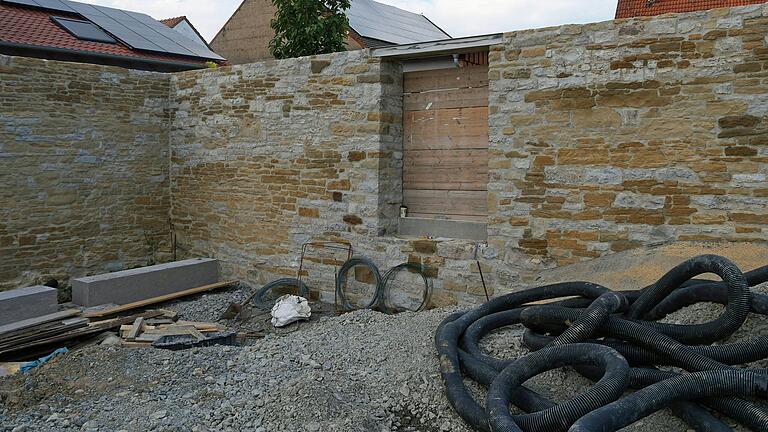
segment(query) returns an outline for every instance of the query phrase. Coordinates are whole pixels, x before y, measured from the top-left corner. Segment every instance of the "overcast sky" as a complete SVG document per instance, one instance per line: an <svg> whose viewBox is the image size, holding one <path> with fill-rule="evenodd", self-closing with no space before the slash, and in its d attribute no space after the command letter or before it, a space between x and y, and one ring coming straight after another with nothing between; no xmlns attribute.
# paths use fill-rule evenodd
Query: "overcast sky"
<svg viewBox="0 0 768 432"><path fill-rule="evenodd" d="M582 23L608 20L614 17L616 6L616 0L593 0L589 1L561 0L377 0L417 13L422 13L454 37L474 35L573 23ZM86 2L147 13L157 19L186 15L208 41L213 37L239 5L242 0L79 0Z"/></svg>

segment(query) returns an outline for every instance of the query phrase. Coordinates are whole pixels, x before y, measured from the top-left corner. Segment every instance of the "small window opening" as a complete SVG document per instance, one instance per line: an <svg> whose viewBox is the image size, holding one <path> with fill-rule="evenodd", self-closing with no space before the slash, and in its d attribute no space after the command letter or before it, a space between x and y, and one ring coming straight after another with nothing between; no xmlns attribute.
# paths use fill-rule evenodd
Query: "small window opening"
<svg viewBox="0 0 768 432"><path fill-rule="evenodd" d="M114 38L93 23L86 21L60 17L51 17L51 20L65 30L80 40L108 43L113 44L117 42Z"/></svg>

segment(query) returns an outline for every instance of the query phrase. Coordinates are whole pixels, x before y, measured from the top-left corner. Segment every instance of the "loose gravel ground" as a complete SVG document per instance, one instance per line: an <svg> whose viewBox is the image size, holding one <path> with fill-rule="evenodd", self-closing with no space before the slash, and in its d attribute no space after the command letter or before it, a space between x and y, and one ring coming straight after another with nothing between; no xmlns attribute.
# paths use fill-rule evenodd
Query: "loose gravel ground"
<svg viewBox="0 0 768 432"><path fill-rule="evenodd" d="M453 310L445 309L389 316L371 311L358 311L337 317L321 316L291 332L272 333L248 346L198 348L178 352L93 345L73 352L29 374L0 379L0 431L228 431L289 432L470 431L448 405L440 379L433 341L436 326ZM179 311L183 320L216 320L230 300L238 300L245 296L241 288L204 295L193 300L163 305ZM531 386L556 400L568 399L590 384L573 372L563 368L533 379ZM507 329L491 334L484 343L487 350L501 356L513 356L528 352L519 342L519 330ZM627 431L646 432L686 431L685 425L663 412L628 427ZM713 317L719 307L698 304L669 318L674 321L696 322ZM736 339L766 333L765 318L752 316Z"/></svg>

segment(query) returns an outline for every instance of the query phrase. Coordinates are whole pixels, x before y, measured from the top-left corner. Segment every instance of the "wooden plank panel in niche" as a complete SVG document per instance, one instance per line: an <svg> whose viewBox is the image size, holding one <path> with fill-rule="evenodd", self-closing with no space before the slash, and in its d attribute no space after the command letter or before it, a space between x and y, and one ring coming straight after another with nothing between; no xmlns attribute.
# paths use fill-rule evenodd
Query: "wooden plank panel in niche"
<svg viewBox="0 0 768 432"><path fill-rule="evenodd" d="M432 91L420 93L414 93L406 94L404 98L404 111L435 110L456 108L479 107L488 107L488 86L477 88L462 88L443 91Z"/></svg>
<svg viewBox="0 0 768 432"><path fill-rule="evenodd" d="M488 67L468 67L464 68L421 71L408 73L404 82L404 93L418 93L437 90L442 90L464 88L473 88L488 87Z"/></svg>
<svg viewBox="0 0 768 432"><path fill-rule="evenodd" d="M409 207L410 216L484 222L487 216L488 150L488 66L471 66L462 68L404 73L404 165L403 170L404 204Z"/></svg>
<svg viewBox="0 0 768 432"><path fill-rule="evenodd" d="M404 116L404 147L406 151L431 149L435 150L484 149L488 149L488 107L483 107L471 108L416 111L406 112Z"/></svg>
<svg viewBox="0 0 768 432"><path fill-rule="evenodd" d="M488 150L461 150L417 150L407 152L404 159L403 178L404 182L410 186L406 189L430 190L487 191L488 171Z"/></svg>
<svg viewBox="0 0 768 432"><path fill-rule="evenodd" d="M452 216L483 216L487 215L487 191L462 191L440 190L404 190L404 199L408 202L419 203L411 210L415 213Z"/></svg>

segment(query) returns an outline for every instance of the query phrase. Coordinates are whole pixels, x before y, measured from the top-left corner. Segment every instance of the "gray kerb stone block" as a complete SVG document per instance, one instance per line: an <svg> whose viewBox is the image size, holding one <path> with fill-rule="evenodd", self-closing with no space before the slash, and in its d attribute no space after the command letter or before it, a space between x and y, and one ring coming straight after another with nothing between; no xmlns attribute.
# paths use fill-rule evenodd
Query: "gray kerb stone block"
<svg viewBox="0 0 768 432"><path fill-rule="evenodd" d="M0 292L0 325L8 324L53 313L58 310L57 289L45 286L32 286L8 291Z"/></svg>
<svg viewBox="0 0 768 432"><path fill-rule="evenodd" d="M206 258L192 259L82 278L72 279L72 291L73 303L88 307L106 304L114 304L121 305L219 282L219 265L218 260Z"/></svg>

